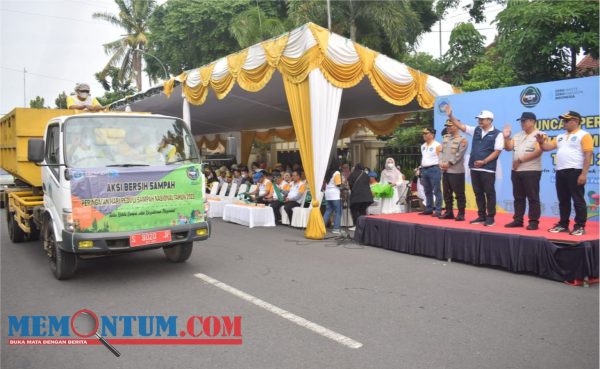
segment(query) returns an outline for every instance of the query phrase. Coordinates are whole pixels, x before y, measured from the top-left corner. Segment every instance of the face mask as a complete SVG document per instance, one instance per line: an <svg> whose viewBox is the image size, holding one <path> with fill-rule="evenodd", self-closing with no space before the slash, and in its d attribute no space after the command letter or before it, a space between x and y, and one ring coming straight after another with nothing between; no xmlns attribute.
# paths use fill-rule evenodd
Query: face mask
<svg viewBox="0 0 600 369"><path fill-rule="evenodd" d="M87 98L89 95L89 93L85 92L78 92L78 96L83 99L87 99Z"/></svg>
<svg viewBox="0 0 600 369"><path fill-rule="evenodd" d="M394 164L393 163L390 163L386 164L386 166L388 169L392 169L394 168Z"/></svg>
<svg viewBox="0 0 600 369"><path fill-rule="evenodd" d="M242 174L241 176L242 178L246 178L247 176L247 174Z"/></svg>

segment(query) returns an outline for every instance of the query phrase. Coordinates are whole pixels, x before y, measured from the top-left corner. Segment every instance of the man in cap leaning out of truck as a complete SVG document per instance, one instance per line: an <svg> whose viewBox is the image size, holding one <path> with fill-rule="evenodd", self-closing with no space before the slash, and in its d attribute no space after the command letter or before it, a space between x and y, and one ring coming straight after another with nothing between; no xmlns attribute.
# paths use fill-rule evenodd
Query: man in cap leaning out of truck
<svg viewBox="0 0 600 369"><path fill-rule="evenodd" d="M85 83L78 83L75 87L75 96L67 96L67 105L68 109L84 110L97 112L104 109L97 100L90 95L90 86Z"/></svg>

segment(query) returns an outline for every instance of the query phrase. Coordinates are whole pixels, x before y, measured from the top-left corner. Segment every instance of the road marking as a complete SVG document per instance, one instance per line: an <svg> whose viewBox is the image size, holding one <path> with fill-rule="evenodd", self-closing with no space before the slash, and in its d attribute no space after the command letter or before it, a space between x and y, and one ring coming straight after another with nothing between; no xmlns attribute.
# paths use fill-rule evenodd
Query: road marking
<svg viewBox="0 0 600 369"><path fill-rule="evenodd" d="M246 293L213 278L201 273L196 273L194 276L214 286L232 294L244 300L262 308L294 323L298 325L337 342L350 348L357 349L363 346L361 343L352 339L292 313L262 300Z"/></svg>

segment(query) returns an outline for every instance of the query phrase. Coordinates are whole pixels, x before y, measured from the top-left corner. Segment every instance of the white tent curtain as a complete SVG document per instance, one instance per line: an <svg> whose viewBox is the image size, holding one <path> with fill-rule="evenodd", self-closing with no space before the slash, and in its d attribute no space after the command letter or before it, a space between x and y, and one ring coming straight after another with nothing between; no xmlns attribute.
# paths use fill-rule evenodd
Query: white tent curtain
<svg viewBox="0 0 600 369"><path fill-rule="evenodd" d="M335 136L342 93L342 89L334 86L326 80L322 73L319 69L314 69L309 75L311 118L314 176L317 189L314 190L319 201L321 201L320 190L327 168L331 147Z"/></svg>
<svg viewBox="0 0 600 369"><path fill-rule="evenodd" d="M183 107L182 118L187 125L190 130L191 130L191 120L190 105L186 98L184 96L183 101Z"/></svg>

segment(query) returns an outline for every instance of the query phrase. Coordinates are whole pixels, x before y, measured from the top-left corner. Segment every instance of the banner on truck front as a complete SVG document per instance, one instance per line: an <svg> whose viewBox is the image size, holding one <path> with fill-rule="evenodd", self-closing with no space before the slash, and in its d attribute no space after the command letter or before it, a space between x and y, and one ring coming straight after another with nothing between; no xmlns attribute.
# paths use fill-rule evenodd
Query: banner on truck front
<svg viewBox="0 0 600 369"><path fill-rule="evenodd" d="M438 133L436 139L441 141L441 134L447 117L443 109L444 104L450 104L456 117L467 125L478 126L476 116L483 110L491 110L494 115L493 126L501 131L506 123L512 125L512 136L522 130L518 119L524 111L536 113L536 127L551 138L565 132L562 121L557 117L569 110L579 112L582 117L581 128L590 133L593 138L594 147L592 163L590 167L585 188L585 197L588 209L588 219L597 221L599 212L599 164L600 160L599 147L599 130L600 126L599 105L599 77L588 77L559 81L471 92L436 98L434 113L434 123ZM555 151L542 153L542 174L540 184L540 197L543 216L556 217L560 214L555 185ZM500 212L514 212L511 176L512 153L503 150L498 161L496 176L496 185L497 207ZM467 208L476 209L476 204L470 181L469 171L467 167ZM465 158L466 165L471 148L471 137L462 132L460 133L470 141Z"/></svg>
<svg viewBox="0 0 600 369"><path fill-rule="evenodd" d="M200 165L191 164L177 167L172 166L115 168L77 169L71 171L71 192L73 221L75 232L115 232L139 230L195 223L203 221L204 195L204 184Z"/></svg>

